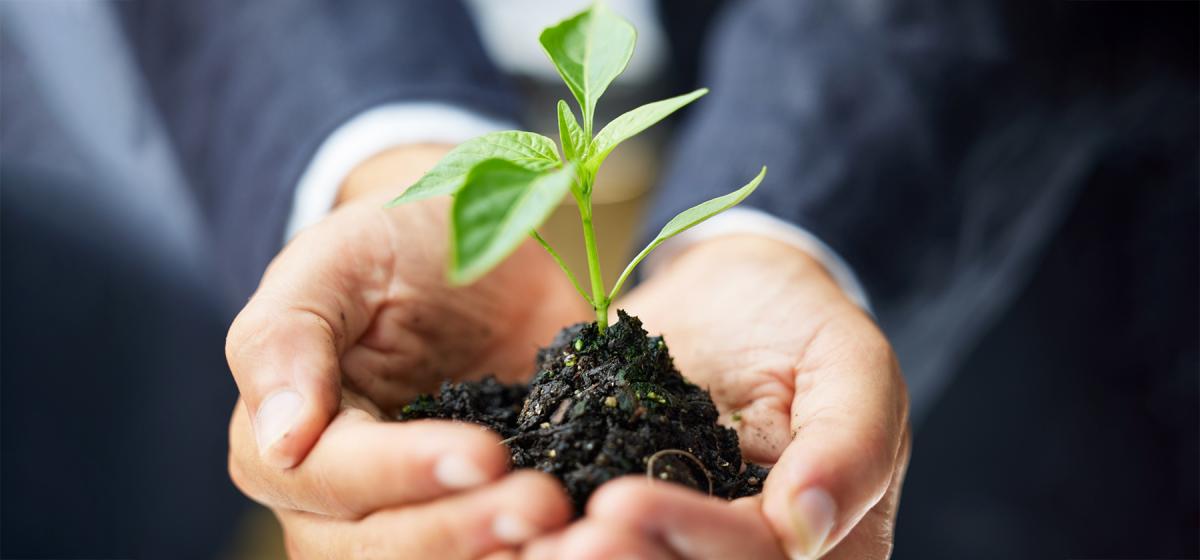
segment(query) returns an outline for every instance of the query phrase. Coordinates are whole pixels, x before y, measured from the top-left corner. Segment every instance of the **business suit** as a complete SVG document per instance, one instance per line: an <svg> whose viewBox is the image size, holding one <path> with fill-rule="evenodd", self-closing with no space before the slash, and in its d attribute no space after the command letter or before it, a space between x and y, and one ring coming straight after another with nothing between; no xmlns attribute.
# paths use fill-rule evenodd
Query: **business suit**
<svg viewBox="0 0 1200 560"><path fill-rule="evenodd" d="M484 56L460 5L443 2L273 2L123 2L87 4L74 12L54 12L62 5L4 5L2 121L0 128L4 181L4 520L0 556L208 557L224 552L246 501L237 497L225 471L227 415L236 397L220 353L225 327L281 244L295 182L318 144L344 120L377 103L410 99L443 101L486 114L512 114L512 105L500 77ZM130 110L115 127L93 118ZM113 65L90 74L93 53ZM126 153L151 153L151 158L122 158ZM57 394L62 410L42 399Z"/></svg>
<svg viewBox="0 0 1200 560"><path fill-rule="evenodd" d="M1185 195L1194 170L1195 135L1180 123L1195 122L1186 62L1170 65L1144 89L1087 95L1091 74L1072 74L1071 65L1088 57L1041 60L1068 43L1028 44L1006 34L1004 23L1024 21L1017 12L992 11L989 4L858 3L850 5L763 1L727 7L714 33L705 85L714 88L681 137L649 226L656 229L671 213L736 186L763 162L772 167L771 177L748 204L802 226L820 236L846 259L866 285L881 323L896 343L914 391L917 413L937 418L937 403L954 375L991 348L986 344L1035 284L1043 255L1052 254L1057 238L1114 154L1161 155L1162 180ZM439 100L498 117L515 114L502 77L488 65L460 6L445 2L319 4L283 2L186 4L141 2L120 4L122 21L202 214L236 299L247 295L281 242L292 188L316 145L343 120L378 103L410 100ZM928 531L946 515L931 484L927 498L909 496L916 504L927 504L928 524L914 527L912 540L929 545L914 557L979 553L971 544L1002 542L987 531L949 551ZM1045 540L1013 543L1003 553L1019 555L1045 549ZM1037 38L1072 20L1065 17L1025 29ZM1165 275L1176 283L1196 276L1193 262ZM1171 337L1187 340L1187 317L1173 317ZM1004 506L1003 483L976 502ZM1044 75L1022 76L1025 67L1050 68ZM1195 217L1186 213L1169 217L1185 225ZM903 515L898 557L905 554ZM1075 533L1049 537L1074 543ZM1190 511L1184 503L1164 515ZM1050 371L1040 362L1029 369Z"/></svg>
<svg viewBox="0 0 1200 560"><path fill-rule="evenodd" d="M119 4L126 29L201 204L219 255L229 270L232 289L240 299L251 292L268 260L279 250L295 184L321 141L343 122L366 109L387 102L437 100L489 115L508 117L516 112L515 102L500 73L488 62L465 10L458 3L427 0L408 2L293 2L274 0L249 4L235 1L192 3L129 2Z"/></svg>
<svg viewBox="0 0 1200 560"><path fill-rule="evenodd" d="M897 558L999 558L1196 555L1196 399L1197 171L1195 5L995 2L747 2L729 10L714 31L703 83L714 90L681 134L650 225L661 224L675 211L724 192L765 163L772 174L747 204L797 223L823 239L849 263L866 287L881 325L895 346L912 393L916 429L913 465L898 526Z"/></svg>

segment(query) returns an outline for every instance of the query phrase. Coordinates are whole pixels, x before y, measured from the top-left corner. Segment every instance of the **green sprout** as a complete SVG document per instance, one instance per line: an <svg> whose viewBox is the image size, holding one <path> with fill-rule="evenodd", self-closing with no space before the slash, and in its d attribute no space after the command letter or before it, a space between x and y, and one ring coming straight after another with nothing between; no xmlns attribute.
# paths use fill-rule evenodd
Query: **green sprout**
<svg viewBox="0 0 1200 560"><path fill-rule="evenodd" d="M631 260L612 287L607 292L601 273L593 221L592 192L598 170L611 151L620 144L707 93L704 89L644 105L615 118L593 136L595 107L607 87L625 70L634 50L636 31L632 25L599 2L588 9L542 31L540 43L574 97L582 116L582 127L566 102L559 100L557 108L561 153L552 139L527 131L494 132L465 142L448 153L436 166L388 205L392 206L442 195L453 195L448 279L456 285L466 285L480 278L510 255L530 235L546 249L584 299L594 308L600 333L607 329L609 306L636 267L654 249L668 239L743 201L765 177L766 168L742 188L692 207L671 219L651 242ZM537 230L569 192L573 196L581 219L591 291L585 291L570 269Z"/></svg>

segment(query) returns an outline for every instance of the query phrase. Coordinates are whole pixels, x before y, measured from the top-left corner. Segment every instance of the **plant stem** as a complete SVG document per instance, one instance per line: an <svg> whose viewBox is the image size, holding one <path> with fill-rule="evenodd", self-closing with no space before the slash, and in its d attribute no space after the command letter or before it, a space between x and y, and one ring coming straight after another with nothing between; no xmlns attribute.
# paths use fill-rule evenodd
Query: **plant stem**
<svg viewBox="0 0 1200 560"><path fill-rule="evenodd" d="M559 267L563 270L574 287L581 296L591 305L595 307L593 300L583 289L577 280L570 268L561 258L549 243L535 230L529 233L548 252Z"/></svg>
<svg viewBox="0 0 1200 560"><path fill-rule="evenodd" d="M617 297L626 280L647 255L661 243L656 240L643 249L627 266L618 278L611 291L607 296L610 301Z"/></svg>
<svg viewBox="0 0 1200 560"><path fill-rule="evenodd" d="M592 294L591 302L596 312L597 324L602 334L608 327L607 316L609 301L605 292L592 219L592 209L589 183L584 190L585 194L577 199L582 225L590 279L591 280Z"/></svg>

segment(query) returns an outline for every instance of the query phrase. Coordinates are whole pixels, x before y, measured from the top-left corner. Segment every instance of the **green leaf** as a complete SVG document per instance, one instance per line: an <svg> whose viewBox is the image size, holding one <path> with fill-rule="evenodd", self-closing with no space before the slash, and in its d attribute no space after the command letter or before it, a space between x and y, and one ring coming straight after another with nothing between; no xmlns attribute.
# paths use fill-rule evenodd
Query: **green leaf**
<svg viewBox="0 0 1200 560"><path fill-rule="evenodd" d="M744 186L728 194L704 202L682 212L670 220L662 229L650 245L655 246L676 235L739 203L752 193L764 178L768 169L764 166L758 175Z"/></svg>
<svg viewBox="0 0 1200 560"><path fill-rule="evenodd" d="M467 284L484 275L514 251L532 231L543 223L566 195L575 179L575 167L572 163L554 171L534 171L503 159L490 159L479 163L472 168L454 200L451 212L451 249L450 280L457 285Z"/></svg>
<svg viewBox="0 0 1200 560"><path fill-rule="evenodd" d="M564 155L568 161L577 161L583 159L588 145L588 141L569 107L565 101L559 99L558 106L558 119L559 133Z"/></svg>
<svg viewBox="0 0 1200 560"><path fill-rule="evenodd" d="M636 31L631 24L607 8L601 1L588 9L544 30L539 37L540 43L580 105L583 117L585 132L591 133L595 107L598 100L614 79L624 71L632 55L636 41Z"/></svg>
<svg viewBox="0 0 1200 560"><path fill-rule="evenodd" d="M767 170L765 165L758 175L747 184L737 190L725 195L704 202L682 212L673 218L663 227L655 238L634 258L622 273L609 296L610 300L618 294L624 282L636 267L652 251L668 239L738 204L753 192L765 177Z"/></svg>
<svg viewBox="0 0 1200 560"><path fill-rule="evenodd" d="M608 123L597 135L592 143L588 166L592 169L597 169L609 153L619 144L653 125L676 111L708 93L707 88L701 88L690 93L647 104L625 113Z"/></svg>
<svg viewBox="0 0 1200 560"><path fill-rule="evenodd" d="M531 171L544 171L558 166L560 162L554 140L541 135L522 131L502 131L487 134L462 143L448 153L429 171L401 195L388 203L388 207L442 195L453 195L461 189L470 170L477 164L485 160L499 158Z"/></svg>

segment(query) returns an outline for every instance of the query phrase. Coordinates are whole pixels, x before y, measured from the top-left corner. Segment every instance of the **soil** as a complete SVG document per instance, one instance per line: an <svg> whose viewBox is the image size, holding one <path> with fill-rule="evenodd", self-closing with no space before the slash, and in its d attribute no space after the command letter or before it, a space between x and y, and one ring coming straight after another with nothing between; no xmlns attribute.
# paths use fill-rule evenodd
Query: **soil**
<svg viewBox="0 0 1200 560"><path fill-rule="evenodd" d="M618 311L619 321L601 335L595 323L581 323L562 330L550 346L538 351L536 372L530 384L502 384L490 376L480 381L443 384L438 396L423 396L403 408L398 419L440 418L473 422L487 426L506 438L515 468L534 468L554 475L562 481L579 514L593 490L605 482L624 475L639 474L687 486L728 500L759 493L768 469L743 462L736 431L717 424L718 412L708 392L686 380L675 368L662 337L649 337L637 318Z"/></svg>

